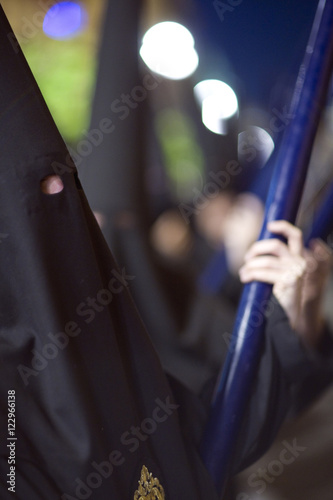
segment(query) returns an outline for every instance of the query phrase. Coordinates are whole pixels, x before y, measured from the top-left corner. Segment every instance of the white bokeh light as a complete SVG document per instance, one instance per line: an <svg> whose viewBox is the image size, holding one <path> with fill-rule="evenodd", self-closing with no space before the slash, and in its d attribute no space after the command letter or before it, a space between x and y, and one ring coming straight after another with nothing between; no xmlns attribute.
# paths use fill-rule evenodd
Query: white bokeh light
<svg viewBox="0 0 333 500"><path fill-rule="evenodd" d="M247 155L253 156L253 151L256 151L257 162L259 162L262 168L266 164L271 155L274 150L275 146L274 141L272 137L266 130L261 127L255 125L251 125L244 131L239 134L238 143L238 153L240 157L242 155L246 158Z"/></svg>
<svg viewBox="0 0 333 500"><path fill-rule="evenodd" d="M191 75L197 69L199 58L194 46L194 40L192 35L189 30L182 25L178 23L168 21L156 24L147 31L143 38L140 54L143 60L151 70L167 78L175 80L183 79Z"/></svg>
<svg viewBox="0 0 333 500"><path fill-rule="evenodd" d="M238 102L236 94L230 86L219 80L210 79L212 80L204 80L198 83L194 88L194 94L202 110L202 120L205 126L214 133L221 134L227 134L227 120L233 116L238 112Z"/></svg>

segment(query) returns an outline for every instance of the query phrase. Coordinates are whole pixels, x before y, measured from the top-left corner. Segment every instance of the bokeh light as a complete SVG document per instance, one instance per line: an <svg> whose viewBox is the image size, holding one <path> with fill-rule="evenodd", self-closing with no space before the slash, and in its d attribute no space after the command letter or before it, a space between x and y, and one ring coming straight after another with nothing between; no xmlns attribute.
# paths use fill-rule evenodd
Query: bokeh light
<svg viewBox="0 0 333 500"><path fill-rule="evenodd" d="M261 168L265 166L275 147L274 141L271 135L264 128L255 125L247 126L247 129L239 134L238 141L238 155L240 159L248 161L254 158L256 162L257 167Z"/></svg>
<svg viewBox="0 0 333 500"><path fill-rule="evenodd" d="M56 4L49 9L44 18L43 27L44 32L48 37L60 40L63 40L75 36L84 29L87 19L87 14L83 6L76 2L64 1Z"/></svg>
<svg viewBox="0 0 333 500"><path fill-rule="evenodd" d="M202 110L202 120L205 126L211 131L217 134L227 134L227 120L233 116L238 112L238 102L236 94L230 86L219 80L210 79L199 82L194 88L194 94Z"/></svg>
<svg viewBox="0 0 333 500"><path fill-rule="evenodd" d="M140 54L143 60L150 69L156 73L170 79L177 80L183 79L191 75L197 69L199 58L194 46L194 39L189 30L179 23L167 21L155 25L148 30L144 36L140 50Z"/></svg>

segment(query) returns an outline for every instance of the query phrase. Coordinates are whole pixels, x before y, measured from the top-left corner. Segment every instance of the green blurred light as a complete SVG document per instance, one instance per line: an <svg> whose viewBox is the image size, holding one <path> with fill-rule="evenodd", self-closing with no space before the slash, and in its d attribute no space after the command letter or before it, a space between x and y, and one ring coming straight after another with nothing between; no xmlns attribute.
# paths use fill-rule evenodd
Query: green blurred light
<svg viewBox="0 0 333 500"><path fill-rule="evenodd" d="M24 52L52 115L62 135L67 142L74 143L80 138L82 131L89 126L91 94L95 76L95 64L92 52L83 41L81 37L62 42L38 36L22 47Z"/></svg>
<svg viewBox="0 0 333 500"><path fill-rule="evenodd" d="M160 112L156 118L156 129L164 157L165 166L172 183L173 191L178 200L188 200L192 198L194 188L201 188L204 174L204 159L202 151L198 143L194 126L189 117L179 110L173 109L167 109Z"/></svg>

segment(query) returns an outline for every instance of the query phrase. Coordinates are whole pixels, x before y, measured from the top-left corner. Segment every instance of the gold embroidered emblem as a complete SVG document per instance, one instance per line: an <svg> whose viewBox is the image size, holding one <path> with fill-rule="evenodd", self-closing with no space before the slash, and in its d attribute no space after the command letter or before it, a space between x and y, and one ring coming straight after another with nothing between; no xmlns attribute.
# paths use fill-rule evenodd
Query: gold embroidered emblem
<svg viewBox="0 0 333 500"><path fill-rule="evenodd" d="M141 476L138 482L139 484L138 488L135 492L134 496L134 500L165 500L165 495L164 490L158 479L152 477L152 473L149 473L148 469L143 465L141 472Z"/></svg>

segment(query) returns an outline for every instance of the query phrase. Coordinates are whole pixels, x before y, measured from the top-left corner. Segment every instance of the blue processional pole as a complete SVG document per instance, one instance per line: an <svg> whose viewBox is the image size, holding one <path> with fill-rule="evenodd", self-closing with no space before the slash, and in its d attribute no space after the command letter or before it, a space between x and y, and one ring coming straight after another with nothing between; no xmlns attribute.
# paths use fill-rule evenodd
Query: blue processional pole
<svg viewBox="0 0 333 500"><path fill-rule="evenodd" d="M320 0L318 6L309 40L297 80L291 105L292 119L286 129L278 154L266 204L264 221L259 240L274 237L267 229L267 222L274 220L284 219L294 223L301 197L312 147L321 113L325 103L332 69L333 55L333 0ZM258 359L264 336L265 324L264 311L271 294L272 286L258 282L253 282L244 286L233 333L229 352L215 390L210 414L204 434L201 449L202 457L219 493L223 495L231 470L239 431L242 423L243 413L251 391L258 364Z"/></svg>

